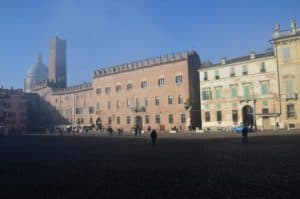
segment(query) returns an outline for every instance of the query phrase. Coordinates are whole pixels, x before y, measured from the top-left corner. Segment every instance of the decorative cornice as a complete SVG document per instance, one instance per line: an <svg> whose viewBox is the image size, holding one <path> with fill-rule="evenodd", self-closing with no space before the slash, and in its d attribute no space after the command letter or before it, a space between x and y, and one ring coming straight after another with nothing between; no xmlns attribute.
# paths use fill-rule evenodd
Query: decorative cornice
<svg viewBox="0 0 300 199"><path fill-rule="evenodd" d="M113 74L127 72L140 69L154 66L164 64L182 61L188 59L189 55L195 54L195 51L185 51L183 52L179 52L175 53L167 54L163 56L148 58L142 60L138 60L123 64L106 67L101 68L94 71L93 78L96 78L111 75Z"/></svg>

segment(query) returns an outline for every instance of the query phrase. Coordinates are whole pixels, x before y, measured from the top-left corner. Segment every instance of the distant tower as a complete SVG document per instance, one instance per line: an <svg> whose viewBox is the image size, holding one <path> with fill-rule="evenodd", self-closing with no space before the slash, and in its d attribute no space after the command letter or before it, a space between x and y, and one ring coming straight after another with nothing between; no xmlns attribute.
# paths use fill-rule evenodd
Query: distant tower
<svg viewBox="0 0 300 199"><path fill-rule="evenodd" d="M62 40L56 36L49 39L49 57L48 76L48 80L53 83L54 83L57 88L65 88L67 85L66 64L66 40Z"/></svg>

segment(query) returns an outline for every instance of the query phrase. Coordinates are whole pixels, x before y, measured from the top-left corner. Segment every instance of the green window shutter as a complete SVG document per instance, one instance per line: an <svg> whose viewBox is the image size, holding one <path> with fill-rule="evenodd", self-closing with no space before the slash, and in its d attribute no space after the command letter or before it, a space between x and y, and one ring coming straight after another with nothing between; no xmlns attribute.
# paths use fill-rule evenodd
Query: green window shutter
<svg viewBox="0 0 300 199"><path fill-rule="evenodd" d="M237 96L237 88L236 87L232 87L231 90L231 96L232 98L236 98Z"/></svg>

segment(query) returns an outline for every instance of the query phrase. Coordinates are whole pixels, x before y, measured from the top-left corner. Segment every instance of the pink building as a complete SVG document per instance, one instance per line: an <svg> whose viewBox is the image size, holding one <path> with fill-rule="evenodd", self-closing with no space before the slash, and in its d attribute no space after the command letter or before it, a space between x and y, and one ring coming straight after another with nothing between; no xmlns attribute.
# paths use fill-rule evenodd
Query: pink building
<svg viewBox="0 0 300 199"><path fill-rule="evenodd" d="M1 87L0 90L0 128L10 128L8 129L19 131L27 128L27 115L26 98L22 90L20 89L15 90L13 89L5 89Z"/></svg>

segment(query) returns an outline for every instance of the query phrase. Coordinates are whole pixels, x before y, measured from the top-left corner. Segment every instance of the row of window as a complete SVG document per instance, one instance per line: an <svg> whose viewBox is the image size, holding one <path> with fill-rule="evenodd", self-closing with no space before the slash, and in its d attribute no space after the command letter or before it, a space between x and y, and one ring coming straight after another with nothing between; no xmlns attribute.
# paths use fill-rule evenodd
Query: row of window
<svg viewBox="0 0 300 199"><path fill-rule="evenodd" d="M174 116L173 114L169 114L168 117L168 123L170 124L174 124ZM151 117L149 116L151 115L146 115L145 114L144 119L145 124L150 124ZM160 124L161 122L161 115L157 114L159 115L155 115L155 122L156 124ZM182 124L186 123L186 116L185 114L181 114L180 116L180 120ZM130 124L134 121L131 120L133 119L132 116L127 116L126 119L126 124ZM121 124L121 118L122 117L118 116L116 118L116 124ZM111 125L112 125L112 117L108 117L108 124Z"/></svg>
<svg viewBox="0 0 300 199"><path fill-rule="evenodd" d="M295 118L296 116L294 104L288 104L287 107L287 118ZM232 120L233 122L237 122L238 120L238 111L236 110L232 110ZM222 120L222 112L221 110L217 110L216 113L216 118L218 122L221 122ZM210 122L211 120L211 116L209 111L205 111L205 122ZM267 114L269 113L269 109L267 108L263 108L262 111L263 114Z"/></svg>
<svg viewBox="0 0 300 199"><path fill-rule="evenodd" d="M251 88L250 84L244 84L243 87L243 98L247 100L251 99L252 94L250 93ZM202 100L209 100L213 98L211 88L210 88L206 87L208 88L203 88L202 95ZM268 95L269 93L269 84L267 81L262 83L261 82L260 87L261 95ZM237 98L238 96L238 86L236 85L231 85L230 88L230 94L231 98ZM223 87L219 86L220 87L215 87L215 99L221 99L223 95L221 94L223 93L222 91Z"/></svg>
<svg viewBox="0 0 300 199"><path fill-rule="evenodd" d="M234 122L238 122L238 110L232 110L232 121ZM216 113L216 121L221 122L222 120L222 112L221 110L217 110ZM211 120L211 115L210 113L212 112L206 111L205 112L205 122L210 122ZM267 114L269 113L269 109L267 108L263 108L262 111L263 114Z"/></svg>
<svg viewBox="0 0 300 199"><path fill-rule="evenodd" d="M248 67L247 65L243 65L242 68L242 75L248 75ZM235 69L234 67L230 67L229 76L231 77L235 77L236 75ZM261 62L260 68L260 72L262 73L266 72L265 62ZM218 69L215 70L215 75L214 79L220 79L220 73ZM204 73L204 79L202 80L206 81L210 79L208 77L208 73L206 70Z"/></svg>
<svg viewBox="0 0 300 199"><path fill-rule="evenodd" d="M174 104L174 100L173 96L168 96L168 104L170 105ZM81 107L77 107L75 111L76 111L76 114L83 114L83 108ZM178 104L183 104L183 96L181 95L179 95L177 99ZM139 99L137 98L136 97L135 103L137 108L139 108L141 107L141 103ZM160 104L160 99L157 95L155 98L155 106L159 106ZM121 106L120 100L116 100L115 102L115 106L118 110ZM149 98L146 97L144 100L144 106L147 107L149 106ZM129 108L131 108L131 100L129 99L127 99L126 103L126 107ZM94 112L94 108L95 107L91 106L89 108L89 114L93 114ZM111 101L108 101L107 104L107 106L109 110L112 108ZM72 110L66 110L66 111L67 116L70 112L71 115ZM97 110L99 110L100 106L99 102L98 104L97 102Z"/></svg>
<svg viewBox="0 0 300 199"><path fill-rule="evenodd" d="M175 77L175 83L177 84L181 84L183 81L182 75L179 75ZM165 85L165 79L163 78L159 78L157 82L158 86L162 87L163 86ZM146 88L148 87L148 82L146 81L141 81L141 88L145 89ZM121 85L116 85L115 89L116 93L117 93L121 92L122 88ZM128 83L126 87L127 89L127 91L129 91L133 89L133 87L132 83ZM110 87L106 87L105 89L105 93L108 94L111 92L111 88ZM97 88L96 90L96 94L99 95L101 94L102 90L101 88Z"/></svg>

